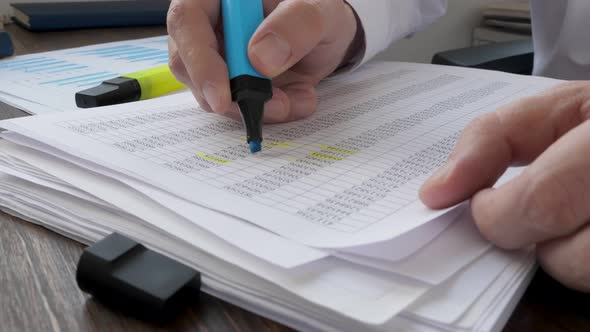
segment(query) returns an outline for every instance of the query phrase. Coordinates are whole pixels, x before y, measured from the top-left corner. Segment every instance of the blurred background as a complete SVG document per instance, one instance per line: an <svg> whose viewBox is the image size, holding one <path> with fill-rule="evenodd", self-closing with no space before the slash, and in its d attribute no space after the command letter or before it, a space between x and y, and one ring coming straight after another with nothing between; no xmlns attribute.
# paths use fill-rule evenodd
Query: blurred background
<svg viewBox="0 0 590 332"><path fill-rule="evenodd" d="M528 0L510 0L506 1L488 0L448 0L449 5L447 15L427 29L395 44L378 57L383 60L419 62L429 63L435 53L446 50L467 47L486 43L515 40L530 38L530 14L528 14ZM0 0L0 13L4 14L5 18L11 15L10 3L39 2L54 2L58 0ZM59 0L65 2L69 0Z"/></svg>

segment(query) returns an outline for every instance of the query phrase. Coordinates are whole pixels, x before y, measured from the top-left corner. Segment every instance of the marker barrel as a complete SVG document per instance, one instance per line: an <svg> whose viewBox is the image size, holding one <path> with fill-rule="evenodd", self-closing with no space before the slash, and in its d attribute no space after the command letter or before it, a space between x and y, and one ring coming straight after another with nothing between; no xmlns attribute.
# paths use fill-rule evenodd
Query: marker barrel
<svg viewBox="0 0 590 332"><path fill-rule="evenodd" d="M221 0L222 9L226 59L229 71L230 79L244 75L265 78L252 67L248 57L248 46L251 38L264 18L262 0Z"/></svg>
<svg viewBox="0 0 590 332"><path fill-rule="evenodd" d="M260 143L262 139L262 126L264 103L272 98L272 84L270 80L256 71L250 62L248 55L248 45L253 35L264 18L262 0L221 0L224 31L226 60L228 65L232 97L233 101L237 102L247 131L247 141Z"/></svg>

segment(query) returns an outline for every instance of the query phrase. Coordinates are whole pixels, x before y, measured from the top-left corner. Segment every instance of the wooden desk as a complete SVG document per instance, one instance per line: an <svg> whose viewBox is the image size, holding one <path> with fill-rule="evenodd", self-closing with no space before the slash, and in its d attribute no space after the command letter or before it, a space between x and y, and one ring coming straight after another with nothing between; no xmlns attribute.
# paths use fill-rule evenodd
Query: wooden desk
<svg viewBox="0 0 590 332"><path fill-rule="evenodd" d="M0 331L137 331L164 330L123 316L110 311L78 290L75 280L75 269L77 261L84 247L80 244L42 228L0 212ZM562 287L540 271L505 328L509 332L532 331L590 331L590 296L570 291ZM285 327L204 294L198 306L189 310L169 326L169 330L182 331L289 331ZM98 43L153 36L165 34L166 30L161 27L88 30L69 32L31 33L9 24L6 29L10 32L18 55ZM0 105L0 117L10 116L9 109Z"/></svg>

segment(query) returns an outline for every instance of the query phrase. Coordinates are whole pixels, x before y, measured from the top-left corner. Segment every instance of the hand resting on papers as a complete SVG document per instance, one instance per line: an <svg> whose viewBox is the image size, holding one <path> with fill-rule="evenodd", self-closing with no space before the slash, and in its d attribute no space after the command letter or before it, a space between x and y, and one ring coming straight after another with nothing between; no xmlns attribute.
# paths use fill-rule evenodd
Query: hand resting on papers
<svg viewBox="0 0 590 332"><path fill-rule="evenodd" d="M348 63L354 50L358 50L364 38L359 38L354 11L342 0L323 0L319 1L297 0L290 1L264 0L265 20L251 39L248 54L253 67L262 74L273 79L273 99L265 105L265 122L270 123L290 121L307 117L316 110L317 102L315 87L321 80L331 74L342 65ZM223 57L222 21L220 17L220 0L172 0L168 16L170 66L176 77L190 88L203 109L239 119L239 112L236 105L232 104L227 67Z"/></svg>
<svg viewBox="0 0 590 332"><path fill-rule="evenodd" d="M518 101L476 119L465 130L447 164L422 187L421 198L426 205L433 208L443 208L472 197L472 213L477 225L484 236L500 247L509 249L520 248L536 243L539 260L545 270L567 286L584 291L590 290L590 120L590 82L571 82L559 86L543 94ZM490 187L510 165L529 165L522 174L496 189Z"/></svg>

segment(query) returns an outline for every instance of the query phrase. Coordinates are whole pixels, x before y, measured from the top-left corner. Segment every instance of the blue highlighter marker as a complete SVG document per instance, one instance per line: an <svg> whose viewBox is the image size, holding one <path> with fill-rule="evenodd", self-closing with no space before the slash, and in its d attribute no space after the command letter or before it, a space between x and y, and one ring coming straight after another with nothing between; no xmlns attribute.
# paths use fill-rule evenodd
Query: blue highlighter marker
<svg viewBox="0 0 590 332"><path fill-rule="evenodd" d="M248 57L248 45L252 36L264 18L262 0L221 0L224 32L226 60L228 65L232 98L238 105L247 131L247 140L252 154L261 151L264 104L272 98L272 81L258 73L252 66Z"/></svg>

